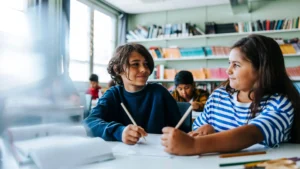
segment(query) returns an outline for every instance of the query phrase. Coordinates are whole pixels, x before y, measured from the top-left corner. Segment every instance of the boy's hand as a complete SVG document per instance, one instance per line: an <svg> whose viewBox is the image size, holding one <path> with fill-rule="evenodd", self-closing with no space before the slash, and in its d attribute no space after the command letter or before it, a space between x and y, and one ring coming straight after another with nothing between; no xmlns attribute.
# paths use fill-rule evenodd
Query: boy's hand
<svg viewBox="0 0 300 169"><path fill-rule="evenodd" d="M122 142L124 142L126 144L132 145L137 143L140 137L145 136L147 136L147 134L144 130L144 129L139 126L134 125L130 124L131 125L126 126L124 130L123 129L122 138Z"/></svg>
<svg viewBox="0 0 300 169"><path fill-rule="evenodd" d="M161 138L161 143L165 148L164 150L169 153L175 154L178 155L191 155L196 154L195 149L195 140L194 138L179 130L171 127L166 127L162 129L163 133L163 134Z"/></svg>
<svg viewBox="0 0 300 169"><path fill-rule="evenodd" d="M189 132L188 135L189 135L193 137L203 136L206 135L215 133L215 132L214 128L210 125L208 124L206 124L202 126L197 129L197 130Z"/></svg>
<svg viewBox="0 0 300 169"><path fill-rule="evenodd" d="M200 103L198 102L192 102L191 104L193 108L191 109L195 110L198 110L200 107Z"/></svg>

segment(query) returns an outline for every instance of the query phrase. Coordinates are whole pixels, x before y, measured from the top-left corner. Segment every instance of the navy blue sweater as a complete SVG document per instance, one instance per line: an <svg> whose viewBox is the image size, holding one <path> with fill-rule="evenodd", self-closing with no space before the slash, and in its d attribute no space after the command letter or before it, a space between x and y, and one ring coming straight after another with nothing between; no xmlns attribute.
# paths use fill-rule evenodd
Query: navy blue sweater
<svg viewBox="0 0 300 169"><path fill-rule="evenodd" d="M130 93L125 90L123 86L115 86L106 91L102 97L99 100L96 107L92 109L91 113L84 121L85 124L89 131L93 136L100 137L108 141L122 141L122 133L126 125L132 124L126 113L119 103L123 102L137 124L146 130L147 133L153 133L162 134L162 128L166 126L170 126L174 127L180 120L181 116L176 102L167 90L162 86L158 84L147 84L143 90L134 93ZM184 131L189 131L189 128L180 128Z"/></svg>

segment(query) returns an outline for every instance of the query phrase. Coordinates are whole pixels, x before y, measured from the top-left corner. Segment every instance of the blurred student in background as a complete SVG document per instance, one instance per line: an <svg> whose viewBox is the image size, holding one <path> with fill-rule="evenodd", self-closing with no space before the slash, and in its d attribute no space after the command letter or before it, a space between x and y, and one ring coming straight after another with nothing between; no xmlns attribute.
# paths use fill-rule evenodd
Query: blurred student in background
<svg viewBox="0 0 300 169"><path fill-rule="evenodd" d="M196 86L193 77L192 73L188 71L183 70L183 71L178 72L175 77L174 84L175 82L175 89L172 93L173 98L178 102L190 102L193 107L193 110L196 111L203 111L204 106L207 100L209 95L208 92L205 91L200 89L196 89Z"/></svg>
<svg viewBox="0 0 300 169"><path fill-rule="evenodd" d="M90 83L90 87L87 92L87 94L90 94L91 95L93 100L95 100L99 98L99 96L100 98L102 94L100 88L101 90L101 86L99 85L98 76L95 74L91 74L89 79Z"/></svg>

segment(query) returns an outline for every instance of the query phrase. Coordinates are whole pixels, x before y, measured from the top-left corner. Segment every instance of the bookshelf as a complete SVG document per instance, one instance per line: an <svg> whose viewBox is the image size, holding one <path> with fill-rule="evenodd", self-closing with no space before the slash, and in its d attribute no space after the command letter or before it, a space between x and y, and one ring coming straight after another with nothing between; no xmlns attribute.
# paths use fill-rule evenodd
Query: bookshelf
<svg viewBox="0 0 300 169"><path fill-rule="evenodd" d="M227 79L196 79L193 81L198 82L222 82L226 80ZM158 82L167 83L171 83L175 81L172 79L149 79L148 82ZM299 79L300 81L300 78Z"/></svg>
<svg viewBox="0 0 300 169"><path fill-rule="evenodd" d="M175 37L157 38L148 39L132 40L128 40L128 42L132 42L137 43L145 42L162 41L179 40L197 39L206 38L217 38L224 37L241 36L246 36L252 34L260 34L262 35L274 33L278 33L295 32L300 32L300 29L290 29L288 30L275 30L261 31L249 32L235 33L231 33L213 34L208 34L195 36L179 37Z"/></svg>
<svg viewBox="0 0 300 169"><path fill-rule="evenodd" d="M172 83L175 81L172 79L149 79L148 82L167 83ZM196 79L193 81L198 82L222 82L226 80L227 79ZM300 82L300 76L296 76L298 77L291 77L291 80L296 82Z"/></svg>
<svg viewBox="0 0 300 169"><path fill-rule="evenodd" d="M135 29L136 25L143 25L148 26L153 24L160 25L185 23L187 22L195 24L203 31L205 31L205 22L214 22L218 24L226 23L251 22L259 20L273 20L295 18L299 17L300 13L297 7L300 5L300 0L290 0L289 2L281 1L273 1L269 3L255 2L249 2L256 7L251 13L235 14L233 15L230 5L222 5L202 7L198 7L189 9L185 9L137 14L133 14L129 16L128 29L131 30ZM212 34L197 35L195 36L166 37L147 39L130 40L127 42L139 43L143 45L147 48L154 46L165 48L173 47L184 48L213 47L212 46L230 47L238 40L251 34L259 34L274 38L292 39L296 37L300 38L300 29L291 29L259 31ZM155 59L155 65L164 65L165 69L186 70L192 70L202 68L214 69L215 68L227 68L228 64L228 56L211 56L196 56L176 58L165 58ZM299 52L295 54L285 54L284 57L286 67L293 67L300 66L300 53ZM198 79L194 80L199 84L205 84L209 85L214 84L218 84L226 79ZM156 82L170 85L173 83L173 79L149 79L149 82ZM300 77L292 77L291 79L296 82L300 82Z"/></svg>
<svg viewBox="0 0 300 169"><path fill-rule="evenodd" d="M159 59L157 59L153 60L157 63L164 62L173 62L188 61L205 60L227 60L228 58L228 56L199 56L201 57L197 56L190 56L192 57L176 58L169 58L163 59L165 58ZM300 53L295 53L297 54L286 54L282 56L289 58L287 57L300 57Z"/></svg>

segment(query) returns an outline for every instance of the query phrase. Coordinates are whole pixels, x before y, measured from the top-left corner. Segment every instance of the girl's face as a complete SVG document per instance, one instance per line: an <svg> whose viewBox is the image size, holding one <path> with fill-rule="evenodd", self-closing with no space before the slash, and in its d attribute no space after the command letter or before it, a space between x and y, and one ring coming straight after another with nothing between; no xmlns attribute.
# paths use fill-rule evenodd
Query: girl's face
<svg viewBox="0 0 300 169"><path fill-rule="evenodd" d="M230 82L230 87L235 89L237 90L249 92L252 89L257 79L257 72L253 67L251 62L244 59L242 58L245 58L243 53L242 52L241 53L239 48L233 48L230 53L229 58L229 66L226 72L228 74Z"/></svg>
<svg viewBox="0 0 300 169"><path fill-rule="evenodd" d="M193 85L189 84L179 84L176 88L176 89L180 96L186 100L186 101L190 101L192 99L193 95L193 89L194 91Z"/></svg>
<svg viewBox="0 0 300 169"><path fill-rule="evenodd" d="M124 67L125 72L120 73L125 89L130 92L135 92L141 90L145 85L147 81L150 74L150 70L149 70L147 61L145 59L142 55L137 52L133 51L135 52L132 52L129 58L129 66L125 69Z"/></svg>

